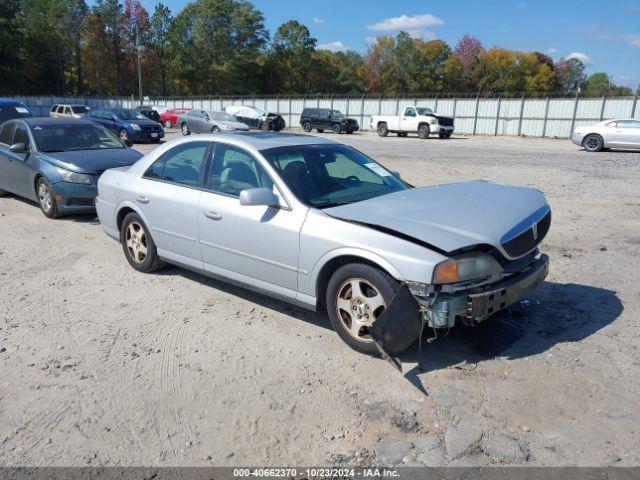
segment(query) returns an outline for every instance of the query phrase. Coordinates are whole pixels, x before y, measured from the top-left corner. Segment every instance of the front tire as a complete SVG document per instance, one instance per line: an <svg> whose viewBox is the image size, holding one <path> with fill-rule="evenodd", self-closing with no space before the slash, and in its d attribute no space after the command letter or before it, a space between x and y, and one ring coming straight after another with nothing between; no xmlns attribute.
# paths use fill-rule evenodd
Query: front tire
<svg viewBox="0 0 640 480"><path fill-rule="evenodd" d="M583 140L582 144L585 149L590 152L598 152L602 151L604 147L604 143L603 139L600 135L596 134L588 134Z"/></svg>
<svg viewBox="0 0 640 480"><path fill-rule="evenodd" d="M146 273L152 272L162 266L162 260L158 257L156 247L148 229L138 214L132 212L126 215L123 221L120 233L120 238L124 253L130 265L138 271Z"/></svg>
<svg viewBox="0 0 640 480"><path fill-rule="evenodd" d="M421 139L427 139L429 138L430 130L428 125L419 125L418 133L418 137Z"/></svg>
<svg viewBox="0 0 640 480"><path fill-rule="evenodd" d="M385 137L387 136L389 132L388 127L386 123L380 123L377 128L377 132L380 137Z"/></svg>
<svg viewBox="0 0 640 480"><path fill-rule="evenodd" d="M310 122L304 122L303 125L303 129L306 133L310 133L312 129Z"/></svg>
<svg viewBox="0 0 640 480"><path fill-rule="evenodd" d="M55 199L51 185L45 177L40 177L37 182L36 187L36 191L39 205L42 212L47 218L55 219L59 217L60 215L57 203Z"/></svg>
<svg viewBox="0 0 640 480"><path fill-rule="evenodd" d="M191 134L190 130L186 122L183 122L181 125L181 131L183 136L186 136Z"/></svg>
<svg viewBox="0 0 640 480"><path fill-rule="evenodd" d="M214 126L211 131L211 133L216 134L214 133L219 133L220 131L219 127L218 126Z"/></svg>
<svg viewBox="0 0 640 480"><path fill-rule="evenodd" d="M173 126L170 119L166 119L168 120L165 120L164 125L165 128L171 128Z"/></svg>
<svg viewBox="0 0 640 480"><path fill-rule="evenodd" d="M340 125L336 124L335 123L332 127L332 130L334 134L339 134L341 133L341 129Z"/></svg>
<svg viewBox="0 0 640 480"><path fill-rule="evenodd" d="M366 264L352 263L343 266L336 270L329 281L326 294L326 305L329 318L337 333L344 342L356 351L371 355L377 355L378 351L369 333L370 326L382 313L390 303L398 288L398 282L383 271Z"/></svg>

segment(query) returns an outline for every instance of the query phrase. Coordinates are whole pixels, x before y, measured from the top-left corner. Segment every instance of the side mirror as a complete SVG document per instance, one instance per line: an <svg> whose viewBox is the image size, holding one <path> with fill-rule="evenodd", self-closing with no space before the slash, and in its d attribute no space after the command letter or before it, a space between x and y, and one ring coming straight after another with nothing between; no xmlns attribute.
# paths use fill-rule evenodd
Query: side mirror
<svg viewBox="0 0 640 480"><path fill-rule="evenodd" d="M239 200L241 205L246 206L279 206L279 199L273 192L273 191L267 188L252 188L240 192Z"/></svg>
<svg viewBox="0 0 640 480"><path fill-rule="evenodd" d="M29 150L25 144L26 143L19 142L21 143L16 143L11 145L9 149L10 149L11 152L18 153L27 153Z"/></svg>
<svg viewBox="0 0 640 480"><path fill-rule="evenodd" d="M391 173L396 177L399 179L401 179L401 176L400 172L392 170L391 169Z"/></svg>
<svg viewBox="0 0 640 480"><path fill-rule="evenodd" d="M128 139L124 140L124 145L129 148L133 147L134 143L133 142L131 139L127 138Z"/></svg>

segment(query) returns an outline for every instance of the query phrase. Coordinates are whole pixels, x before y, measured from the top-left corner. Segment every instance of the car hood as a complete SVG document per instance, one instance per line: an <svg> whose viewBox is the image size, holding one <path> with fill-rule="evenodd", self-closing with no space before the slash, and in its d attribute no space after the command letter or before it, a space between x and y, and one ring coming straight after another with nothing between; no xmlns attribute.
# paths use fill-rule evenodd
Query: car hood
<svg viewBox="0 0 640 480"><path fill-rule="evenodd" d="M77 151L42 153L40 154L53 165L68 169L76 172L93 174L102 172L107 169L116 167L129 166L133 164L144 155L139 152L130 148L122 149L89 150Z"/></svg>
<svg viewBox="0 0 640 480"><path fill-rule="evenodd" d="M489 244L503 251L501 244L537 222L550 210L541 191L531 188L517 187L481 181L473 181L406 190L347 205L324 209L325 213L337 218L369 225L373 228L378 227L392 234L396 232L405 237L409 237L447 253L475 245Z"/></svg>
<svg viewBox="0 0 640 480"><path fill-rule="evenodd" d="M140 119L126 120L122 119L118 119L123 122L132 124L136 124L140 126L152 126L157 127L159 124L159 122L149 119Z"/></svg>

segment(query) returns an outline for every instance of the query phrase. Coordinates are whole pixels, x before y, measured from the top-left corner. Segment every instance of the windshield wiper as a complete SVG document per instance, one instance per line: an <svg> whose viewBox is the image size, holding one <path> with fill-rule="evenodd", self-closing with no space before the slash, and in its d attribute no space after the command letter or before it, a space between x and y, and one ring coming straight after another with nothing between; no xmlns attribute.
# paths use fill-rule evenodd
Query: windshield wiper
<svg viewBox="0 0 640 480"><path fill-rule="evenodd" d="M328 208L345 205L353 202L340 202L336 201L334 202L328 202L314 205L314 207L321 209Z"/></svg>

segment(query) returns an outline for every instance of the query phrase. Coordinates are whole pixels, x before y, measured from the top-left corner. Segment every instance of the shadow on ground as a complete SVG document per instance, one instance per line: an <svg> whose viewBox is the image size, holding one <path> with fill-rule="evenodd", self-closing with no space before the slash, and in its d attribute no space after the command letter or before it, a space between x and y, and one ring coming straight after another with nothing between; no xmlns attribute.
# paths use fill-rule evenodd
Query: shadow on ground
<svg viewBox="0 0 640 480"><path fill-rule="evenodd" d="M472 364L498 356L511 360L540 354L560 343L581 341L613 322L622 313L624 306L613 290L571 283L567 284L545 282L531 299L522 301L509 309L475 327L455 327L447 336L432 343L423 343L421 352L415 344L399 358L402 362L418 365L405 373L405 378L425 394L426 392L418 376L423 373L466 363Z"/></svg>

